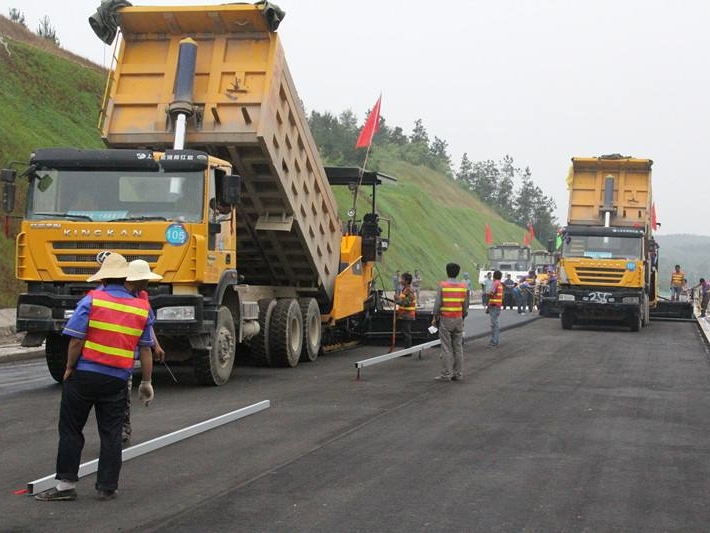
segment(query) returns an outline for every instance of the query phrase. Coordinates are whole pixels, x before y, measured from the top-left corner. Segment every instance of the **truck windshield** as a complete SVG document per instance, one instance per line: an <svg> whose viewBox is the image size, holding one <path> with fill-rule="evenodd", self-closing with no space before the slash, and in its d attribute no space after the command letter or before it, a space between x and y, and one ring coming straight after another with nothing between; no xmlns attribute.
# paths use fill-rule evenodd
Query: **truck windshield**
<svg viewBox="0 0 710 533"><path fill-rule="evenodd" d="M527 262L530 258L530 252L529 248L519 247L494 247L489 249L488 253L490 261L516 261Z"/></svg>
<svg viewBox="0 0 710 533"><path fill-rule="evenodd" d="M178 220L188 222L199 222L203 220L204 176L200 171L160 173L150 173L135 171L88 171L64 170L40 170L30 184L28 192L26 215L29 220L60 218L68 220L110 221L127 220L133 221L148 220Z"/></svg>
<svg viewBox="0 0 710 533"><path fill-rule="evenodd" d="M569 258L577 258L582 257L598 259L618 259L635 260L642 259L643 247L643 243L642 238L636 236L632 237L604 236L591 236L569 235L563 240L562 257Z"/></svg>

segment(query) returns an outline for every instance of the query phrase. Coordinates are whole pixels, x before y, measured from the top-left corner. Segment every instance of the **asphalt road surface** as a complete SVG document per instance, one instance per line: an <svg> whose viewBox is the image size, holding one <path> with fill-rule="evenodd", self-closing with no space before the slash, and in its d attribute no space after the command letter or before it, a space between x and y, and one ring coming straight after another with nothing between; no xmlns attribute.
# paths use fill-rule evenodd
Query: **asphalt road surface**
<svg viewBox="0 0 710 533"><path fill-rule="evenodd" d="M364 369L361 381L355 381L355 362L384 352L382 348L365 347L328 355L293 369L238 367L231 381L219 389L195 386L189 369L172 368L181 383L175 385L164 370L155 376L156 399L150 407L134 406L134 445L262 400L270 400L272 408L124 463L118 499L99 503L93 492L94 475L79 481L77 502L41 502L12 492L54 471L59 387L48 377L41 360L0 365L0 483L0 531L224 531L259 532L578 531L706 531L710 522L710 372L708 353L696 325L689 323L654 322L640 333L611 328L579 328L563 332L557 319L539 319L503 333L500 347L487 350L485 337L467 340L463 382L440 383L432 380L439 372L438 348ZM88 423L83 461L97 458L98 442L94 421ZM468 322L485 331L485 315L475 314ZM504 312L511 325L518 319Z"/></svg>

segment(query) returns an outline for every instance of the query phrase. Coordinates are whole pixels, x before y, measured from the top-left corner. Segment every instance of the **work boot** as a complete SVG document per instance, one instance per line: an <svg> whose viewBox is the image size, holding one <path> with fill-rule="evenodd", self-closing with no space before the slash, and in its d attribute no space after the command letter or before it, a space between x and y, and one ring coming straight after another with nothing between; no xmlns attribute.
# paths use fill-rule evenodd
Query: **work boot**
<svg viewBox="0 0 710 533"><path fill-rule="evenodd" d="M41 501L71 501L77 499L77 492L75 488L64 490L59 490L55 487L47 490L36 495L35 494L35 499Z"/></svg>

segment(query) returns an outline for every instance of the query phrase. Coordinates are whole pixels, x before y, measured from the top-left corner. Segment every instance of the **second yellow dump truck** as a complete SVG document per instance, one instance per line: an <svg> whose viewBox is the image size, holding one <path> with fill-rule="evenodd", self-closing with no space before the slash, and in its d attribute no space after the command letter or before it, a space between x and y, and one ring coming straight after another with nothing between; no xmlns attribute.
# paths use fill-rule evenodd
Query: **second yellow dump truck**
<svg viewBox="0 0 710 533"><path fill-rule="evenodd" d="M651 173L652 161L615 154L596 157L574 157L567 182L570 193L567 225L562 232L561 255L558 266L558 301L562 327L569 330L576 324L604 321L628 326L632 331L638 331L649 322L650 311L657 303L657 269L658 249L652 234L651 220L652 190Z"/></svg>
<svg viewBox="0 0 710 533"><path fill-rule="evenodd" d="M94 30L111 41L118 28L102 25L115 20L122 36L115 66L110 72L100 126L106 150L36 149L24 174L29 180L28 200L17 244L17 277L27 283L28 291L20 295L17 307L17 330L26 332L24 346L46 344L47 363L52 376L60 382L66 359L67 338L60 333L79 299L92 287L85 282L108 252L119 252L129 259L143 258L164 279L150 286L150 302L158 317L155 327L170 360L192 364L198 382L216 386L228 381L237 354L243 353L259 365L288 366L315 359L324 345L334 345L360 336L378 299L373 286L373 268L388 244L389 228L374 209L374 188L390 177L357 169L324 169L275 31L282 14L269 3L166 7L123 7L91 17ZM372 186L372 208L344 224L340 222L331 185ZM8 186L15 179L12 170L1 174Z"/></svg>

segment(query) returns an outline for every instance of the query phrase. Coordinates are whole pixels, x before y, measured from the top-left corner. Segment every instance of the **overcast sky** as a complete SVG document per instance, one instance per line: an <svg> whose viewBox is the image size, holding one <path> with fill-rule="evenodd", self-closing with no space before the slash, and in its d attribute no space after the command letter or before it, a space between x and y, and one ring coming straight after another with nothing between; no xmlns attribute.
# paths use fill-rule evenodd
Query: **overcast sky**
<svg viewBox="0 0 710 533"><path fill-rule="evenodd" d="M508 153L519 167L530 167L534 182L557 202L559 223L566 222L567 194L565 180L571 157L616 153L654 159L654 197L662 234L687 233L710 235L710 189L707 184L710 117L710 1L610 0L583 2L576 0L500 0L455 2L359 0L277 0L286 15L279 30L296 86L307 110L338 112L351 108L361 121L382 92L382 115L390 126L401 126L408 133L420 118L433 141L434 136L447 140L455 171L465 151L471 160L500 160ZM47 14L63 47L105 66L111 51L92 32L87 21L101 0L0 0L0 13L7 16L12 6L22 11L31 30L36 30L40 19ZM133 5L186 5L221 2L172 0L134 0Z"/></svg>

